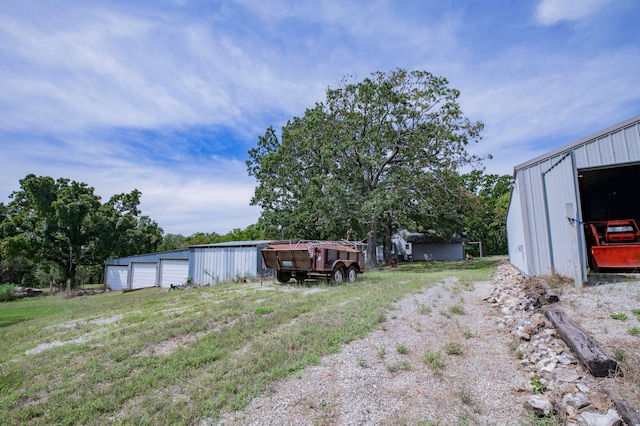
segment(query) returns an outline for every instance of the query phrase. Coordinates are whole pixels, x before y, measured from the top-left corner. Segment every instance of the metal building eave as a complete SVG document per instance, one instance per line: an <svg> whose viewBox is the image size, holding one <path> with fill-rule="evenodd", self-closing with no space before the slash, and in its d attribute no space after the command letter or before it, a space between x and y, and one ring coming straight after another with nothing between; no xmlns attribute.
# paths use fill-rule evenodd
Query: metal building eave
<svg viewBox="0 0 640 426"><path fill-rule="evenodd" d="M640 115L636 115L636 116L597 132L593 134L575 141L549 152L514 167L514 175L520 170L525 169L531 166L545 161L551 158L574 150L587 142L598 139L615 131L632 125L640 121Z"/></svg>

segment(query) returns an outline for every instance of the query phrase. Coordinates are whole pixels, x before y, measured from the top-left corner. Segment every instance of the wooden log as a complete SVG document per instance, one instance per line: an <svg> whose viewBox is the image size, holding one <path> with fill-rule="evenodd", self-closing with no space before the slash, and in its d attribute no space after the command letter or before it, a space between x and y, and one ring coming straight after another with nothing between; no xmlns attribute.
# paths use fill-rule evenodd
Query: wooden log
<svg viewBox="0 0 640 426"><path fill-rule="evenodd" d="M610 377L621 374L617 362L610 356L577 324L563 311L558 308L552 308L545 313L547 317L555 327L560 335L586 369L595 377Z"/></svg>
<svg viewBox="0 0 640 426"><path fill-rule="evenodd" d="M609 390L605 389L605 393L610 397L613 403L614 407L620 416L627 426L640 426L640 411L636 409L629 404L624 400L614 397L612 393Z"/></svg>

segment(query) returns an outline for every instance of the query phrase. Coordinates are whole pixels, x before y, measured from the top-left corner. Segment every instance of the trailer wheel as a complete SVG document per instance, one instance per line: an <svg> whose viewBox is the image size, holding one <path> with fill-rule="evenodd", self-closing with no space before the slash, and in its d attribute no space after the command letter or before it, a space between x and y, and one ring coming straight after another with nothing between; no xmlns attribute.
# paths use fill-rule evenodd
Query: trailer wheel
<svg viewBox="0 0 640 426"><path fill-rule="evenodd" d="M356 267L352 265L347 269L346 276L348 282L351 283L355 283L357 279L357 276L358 272Z"/></svg>
<svg viewBox="0 0 640 426"><path fill-rule="evenodd" d="M276 279L277 277L278 282L283 283L288 283L291 278L291 273L278 270L276 274Z"/></svg>
<svg viewBox="0 0 640 426"><path fill-rule="evenodd" d="M333 271L331 277L332 282L336 284L342 284L344 281L345 276L345 272L343 266L336 266Z"/></svg>

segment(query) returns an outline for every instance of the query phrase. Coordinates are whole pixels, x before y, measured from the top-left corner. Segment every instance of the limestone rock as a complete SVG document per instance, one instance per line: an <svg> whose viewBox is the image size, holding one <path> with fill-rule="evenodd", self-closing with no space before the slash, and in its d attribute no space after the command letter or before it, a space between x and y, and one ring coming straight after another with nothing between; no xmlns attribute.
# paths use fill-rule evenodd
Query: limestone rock
<svg viewBox="0 0 640 426"><path fill-rule="evenodd" d="M586 426L618 426L622 425L622 422L616 411L611 409L606 413L608 414L603 414L588 412L581 413L579 417L582 419Z"/></svg>
<svg viewBox="0 0 640 426"><path fill-rule="evenodd" d="M526 409L533 412L537 416L543 416L554 413L554 408L552 402L548 397L541 395L531 395L524 404Z"/></svg>

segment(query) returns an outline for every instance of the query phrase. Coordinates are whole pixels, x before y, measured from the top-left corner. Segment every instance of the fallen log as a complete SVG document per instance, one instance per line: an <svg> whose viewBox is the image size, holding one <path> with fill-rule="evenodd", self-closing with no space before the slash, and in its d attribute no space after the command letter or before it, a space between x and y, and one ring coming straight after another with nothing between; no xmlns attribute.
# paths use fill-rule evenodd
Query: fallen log
<svg viewBox="0 0 640 426"><path fill-rule="evenodd" d="M559 334L587 370L595 377L610 377L621 374L617 362L610 356L576 323L563 311L558 308L548 309L546 313L547 318L552 322Z"/></svg>
<svg viewBox="0 0 640 426"><path fill-rule="evenodd" d="M628 426L640 426L640 411L636 409L624 400L619 398L615 397L611 391L607 389L603 389L605 394L610 398L612 402L615 409L618 413L624 422Z"/></svg>

